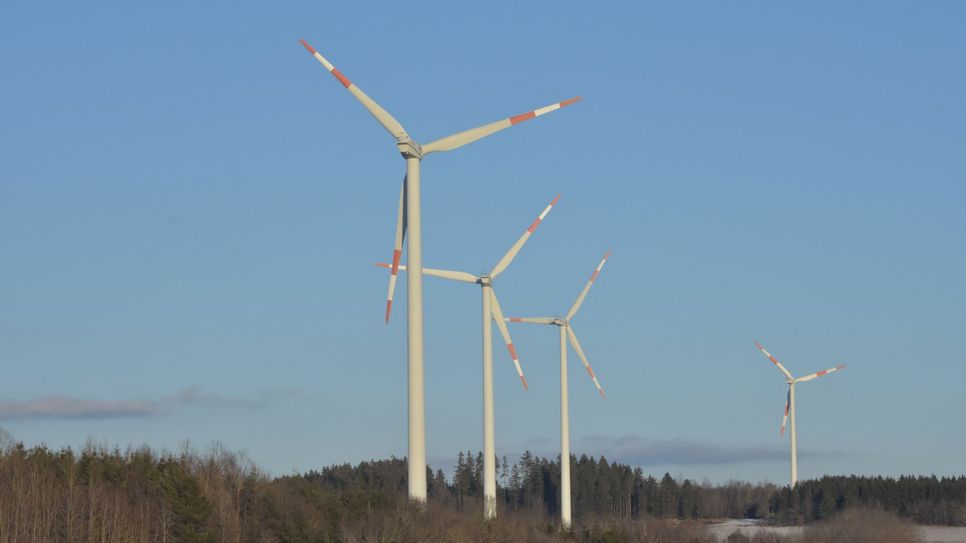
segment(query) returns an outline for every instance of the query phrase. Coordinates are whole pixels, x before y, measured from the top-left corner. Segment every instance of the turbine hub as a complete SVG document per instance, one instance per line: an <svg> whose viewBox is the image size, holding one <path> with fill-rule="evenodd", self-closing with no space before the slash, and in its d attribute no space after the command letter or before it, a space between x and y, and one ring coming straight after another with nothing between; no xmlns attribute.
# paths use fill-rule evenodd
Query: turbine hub
<svg viewBox="0 0 966 543"><path fill-rule="evenodd" d="M397 148L404 158L411 158L422 159L423 157L421 146L407 136L406 138L401 139L397 139Z"/></svg>

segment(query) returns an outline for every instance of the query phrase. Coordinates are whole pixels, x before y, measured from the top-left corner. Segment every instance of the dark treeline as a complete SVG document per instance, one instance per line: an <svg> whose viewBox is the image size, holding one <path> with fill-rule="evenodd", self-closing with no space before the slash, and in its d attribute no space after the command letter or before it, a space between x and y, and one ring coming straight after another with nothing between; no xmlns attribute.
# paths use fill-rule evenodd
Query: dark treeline
<svg viewBox="0 0 966 543"><path fill-rule="evenodd" d="M779 522L798 523L829 518L848 507L859 506L879 508L922 524L966 526L966 477L904 476L899 478L844 476L826 476L821 479L803 481L796 485L794 492L785 487L771 499L771 509Z"/></svg>
<svg viewBox="0 0 966 543"><path fill-rule="evenodd" d="M572 512L575 519L608 517L621 519L662 518L683 520L737 518L765 519L780 524L804 524L833 517L847 508L858 506L884 510L923 524L966 526L966 478L904 477L899 478L826 476L821 479L801 481L794 490L770 484L752 484L734 481L719 485L676 480L666 473L659 479L627 465L582 455L571 459ZM537 512L556 518L559 510L559 461L535 456L526 451L516 463L509 463L506 457L496 459L498 479L498 501L503 510ZM357 490L406 493L407 466L403 458L364 463L354 467L346 464L298 476L317 483L329 491ZM482 453L459 453L452 482L448 482L442 471L427 471L430 499L458 509L482 507Z"/></svg>
<svg viewBox="0 0 966 543"><path fill-rule="evenodd" d="M79 451L32 447L0 442L0 543L74 541L127 542L153 541L222 542L463 540L515 540L523 530L530 541L554 541L558 502L559 463L527 453L514 463L498 459L500 523L481 527L482 456L470 453L461 454L452 480L428 469L430 513L415 516L406 501L407 467L403 458L333 466L303 474L270 478L244 457L216 445L201 454L186 447L178 453L157 453L144 447L123 451L90 445ZM873 506L925 523L966 525L966 479L829 477L802 483L794 492L774 486L732 482L721 485L699 484L665 475L657 480L640 469L583 456L573 460L573 506L576 541L603 541L608 530L642 534L645 519L653 535L656 519L740 518L751 517L794 523L823 519L852 506Z"/></svg>

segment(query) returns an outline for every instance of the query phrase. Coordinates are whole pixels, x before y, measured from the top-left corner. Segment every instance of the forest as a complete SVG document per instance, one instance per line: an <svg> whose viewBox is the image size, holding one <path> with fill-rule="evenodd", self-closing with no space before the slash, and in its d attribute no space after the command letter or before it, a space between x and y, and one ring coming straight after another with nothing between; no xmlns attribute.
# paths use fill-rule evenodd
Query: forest
<svg viewBox="0 0 966 543"><path fill-rule="evenodd" d="M171 541L208 542L476 540L487 541L520 540L519 533L530 533L526 540L556 542L559 462L525 453L514 462L498 458L500 521L481 526L482 455L461 452L453 477L427 467L429 484L428 512L414 512L406 499L406 459L395 458L331 466L309 473L270 477L244 456L216 444L199 453L186 444L181 451L158 453L146 447L124 450L90 444L80 450L31 447L9 441L0 447L0 543L28 541ZM776 485L733 482L715 485L648 474L641 468L582 455L572 459L574 531L569 537L579 541L631 541L630 535L667 526L705 519L756 518L780 524L803 524L830 519L849 509L870 508L923 524L966 525L966 477L873 477L837 476L801 482L793 491ZM681 541L706 541L696 536Z"/></svg>

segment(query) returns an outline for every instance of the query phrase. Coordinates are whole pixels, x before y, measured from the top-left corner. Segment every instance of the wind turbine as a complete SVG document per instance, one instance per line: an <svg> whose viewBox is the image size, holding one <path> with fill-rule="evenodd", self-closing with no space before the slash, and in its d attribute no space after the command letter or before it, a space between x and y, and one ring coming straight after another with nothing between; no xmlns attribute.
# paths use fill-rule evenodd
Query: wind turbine
<svg viewBox="0 0 966 543"><path fill-rule="evenodd" d="M570 444L569 435L569 412L567 358L567 341L576 352L601 396L606 399L606 395L589 363L573 330L571 320L579 310L585 298L611 253L609 250L598 265L583 289L567 313L565 317L513 317L506 319L510 322L540 324L557 326L559 330L560 370L560 397L561 471L561 521L563 530L569 530L571 526Z"/></svg>
<svg viewBox="0 0 966 543"><path fill-rule="evenodd" d="M484 518L488 520L496 517L495 447L492 361L492 325L491 320L495 320L506 345L524 389L529 388L524 376L493 286L493 280L506 269L529 238L560 198L558 194L488 273L478 276L466 272L423 268L424 274L445 279L480 285L482 289L483 384L484 438L483 462L484 490ZM389 268L390 264L379 262L378 266ZM407 266L398 265L398 270L407 271Z"/></svg>
<svg viewBox="0 0 966 543"><path fill-rule="evenodd" d="M408 229L410 238L407 258L410 272L408 279L408 492L410 501L425 503L427 494L426 475L424 377L423 352L423 327L420 189L420 162L427 154L455 149L522 122L556 110L579 101L580 96L441 138L423 146L411 138L399 122L338 70L322 55L304 40L300 40L301 44L358 100L395 139L398 150L406 161L406 172L401 191L386 311L386 322L388 323L402 246Z"/></svg>
<svg viewBox="0 0 966 543"><path fill-rule="evenodd" d="M787 394L780 434L783 435L787 420L791 419L790 429L791 451L791 488L795 487L798 479L797 470L797 446L795 406L795 384L809 381L847 367L843 363L827 370L817 372L795 379L790 372L759 343L754 342L758 349L771 360L774 365L785 375L789 389Z"/></svg>

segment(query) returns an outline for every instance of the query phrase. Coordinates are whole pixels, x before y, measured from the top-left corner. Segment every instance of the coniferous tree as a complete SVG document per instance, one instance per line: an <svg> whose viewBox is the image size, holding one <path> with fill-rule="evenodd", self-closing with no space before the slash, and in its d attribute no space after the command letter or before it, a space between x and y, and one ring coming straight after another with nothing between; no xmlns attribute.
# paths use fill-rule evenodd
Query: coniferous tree
<svg viewBox="0 0 966 543"><path fill-rule="evenodd" d="M657 516L665 518L677 517L677 503L678 485L667 471L660 482L659 491Z"/></svg>

